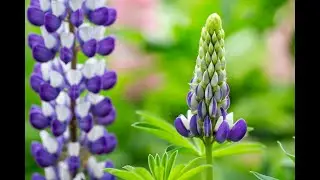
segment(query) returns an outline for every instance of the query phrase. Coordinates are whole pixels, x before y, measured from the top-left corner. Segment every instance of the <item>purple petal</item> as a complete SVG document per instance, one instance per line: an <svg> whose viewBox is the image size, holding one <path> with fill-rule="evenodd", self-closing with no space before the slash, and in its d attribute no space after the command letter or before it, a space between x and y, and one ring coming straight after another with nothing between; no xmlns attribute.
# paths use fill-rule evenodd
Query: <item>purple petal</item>
<svg viewBox="0 0 320 180"><path fill-rule="evenodd" d="M237 142L241 140L245 135L247 131L247 125L245 120L243 119L239 119L233 126L230 131L228 136L228 140L235 142Z"/></svg>
<svg viewBox="0 0 320 180"><path fill-rule="evenodd" d="M94 11L90 11L88 14L88 19L93 23L97 25L103 25L108 23L108 8L104 7L100 7L102 8L95 9Z"/></svg>
<svg viewBox="0 0 320 180"><path fill-rule="evenodd" d="M35 7L39 9L40 9L40 4L39 0L30 0L30 6Z"/></svg>
<svg viewBox="0 0 320 180"><path fill-rule="evenodd" d="M227 113L221 106L220 111L221 109L221 115L223 118L223 120L226 120Z"/></svg>
<svg viewBox="0 0 320 180"><path fill-rule="evenodd" d="M32 54L34 59L39 62L46 62L52 59L53 59L55 54L47 48L45 46L39 45L35 45L32 49Z"/></svg>
<svg viewBox="0 0 320 180"><path fill-rule="evenodd" d="M100 91L101 87L101 78L100 76L97 76L93 77L87 80L86 85L87 90L91 92L96 94L97 93Z"/></svg>
<svg viewBox="0 0 320 180"><path fill-rule="evenodd" d="M198 113L199 117L204 118L207 114L206 105L204 101L201 101L198 105Z"/></svg>
<svg viewBox="0 0 320 180"><path fill-rule="evenodd" d="M66 64L72 61L73 56L73 52L72 49L66 48L68 47L64 47L60 49L60 59Z"/></svg>
<svg viewBox="0 0 320 180"><path fill-rule="evenodd" d="M47 83L42 83L44 84L41 84L39 92L41 99L45 101L53 101L51 100L57 99L55 98L59 95L59 91L58 89L51 86L51 85Z"/></svg>
<svg viewBox="0 0 320 180"><path fill-rule="evenodd" d="M54 53L58 52L60 48L60 43L61 45L60 40L60 36L57 32L53 32L55 33L52 33L53 37L55 38L56 42L55 46L51 49Z"/></svg>
<svg viewBox="0 0 320 180"><path fill-rule="evenodd" d="M218 143L222 143L227 139L230 129L228 124L227 121L224 120L220 125L216 133L215 138Z"/></svg>
<svg viewBox="0 0 320 180"><path fill-rule="evenodd" d="M68 95L70 96L71 100L75 100L80 96L81 90L80 92L80 87L77 85L73 85L69 88Z"/></svg>
<svg viewBox="0 0 320 180"><path fill-rule="evenodd" d="M209 137L212 135L212 124L210 119L209 116L206 116L205 120L204 121L203 127L204 131L204 136Z"/></svg>
<svg viewBox="0 0 320 180"><path fill-rule="evenodd" d="M191 131L193 135L197 136L201 136L200 135L198 131L198 127L197 120L198 122L197 115L198 114L196 114L192 116L190 122L190 131Z"/></svg>
<svg viewBox="0 0 320 180"><path fill-rule="evenodd" d="M110 89L114 87L117 81L117 75L115 71L106 71L101 78L102 84L102 89L106 90Z"/></svg>
<svg viewBox="0 0 320 180"><path fill-rule="evenodd" d="M63 134L67 128L67 124L66 122L62 122L58 120L54 119L56 120L53 120L51 126L51 130L54 136L58 137L59 136Z"/></svg>
<svg viewBox="0 0 320 180"><path fill-rule="evenodd" d="M104 26L109 26L113 24L116 20L117 18L117 11L113 8L108 8L108 20L107 20L105 24L104 22Z"/></svg>
<svg viewBox="0 0 320 180"><path fill-rule="evenodd" d="M104 173L104 175L98 180L116 180L116 177L113 175L109 173Z"/></svg>
<svg viewBox="0 0 320 180"><path fill-rule="evenodd" d="M174 125L179 134L185 137L189 137L189 132L184 125L180 117L180 116L176 118L174 122Z"/></svg>
<svg viewBox="0 0 320 180"><path fill-rule="evenodd" d="M31 148L32 154L36 161L39 166L43 168L46 167L53 165L56 162L57 158L44 149L44 148L41 144L36 142L36 143L33 142L31 146Z"/></svg>
<svg viewBox="0 0 320 180"><path fill-rule="evenodd" d="M113 52L113 51L115 47L115 38L111 36L107 37L99 41L97 45L97 53L104 56L108 55Z"/></svg>
<svg viewBox="0 0 320 180"><path fill-rule="evenodd" d="M83 43L81 46L82 52L88 57L93 57L95 55L97 47L97 41L95 39L91 39L91 40L84 42Z"/></svg>
<svg viewBox="0 0 320 180"><path fill-rule="evenodd" d="M50 125L50 121L42 112L42 111L40 107L35 105L32 105L31 109L29 113L29 117L30 123L33 127L40 130L44 129Z"/></svg>
<svg viewBox="0 0 320 180"><path fill-rule="evenodd" d="M210 104L209 107L209 115L212 117L216 117L217 110L218 108L217 107L217 103L215 99L216 98L211 98Z"/></svg>
<svg viewBox="0 0 320 180"><path fill-rule="evenodd" d="M27 17L30 23L36 26L42 26L44 23L44 14L42 10L36 7L29 7L27 11Z"/></svg>
<svg viewBox="0 0 320 180"><path fill-rule="evenodd" d="M80 129L87 133L92 129L93 125L93 118L91 114L89 114L89 115L83 118L79 118L78 120L79 126Z"/></svg>
<svg viewBox="0 0 320 180"><path fill-rule="evenodd" d="M84 17L83 11L80 9L77 10L71 13L71 15L70 20L73 25L77 27L78 27L83 23Z"/></svg>
<svg viewBox="0 0 320 180"><path fill-rule="evenodd" d="M33 72L34 73L42 76L41 67L41 63L36 62L34 65Z"/></svg>
<svg viewBox="0 0 320 180"><path fill-rule="evenodd" d="M190 109L191 107L191 98L193 94L191 91L189 93L188 91L187 98L187 103Z"/></svg>
<svg viewBox="0 0 320 180"><path fill-rule="evenodd" d="M106 160L105 167L106 168L113 168L114 166L113 162L109 160L107 162Z"/></svg>
<svg viewBox="0 0 320 180"><path fill-rule="evenodd" d="M112 109L106 116L102 117L97 117L96 119L98 124L107 126L108 125L112 124L115 120L116 116L116 112L114 108L112 108Z"/></svg>
<svg viewBox="0 0 320 180"><path fill-rule="evenodd" d="M30 78L30 83L31 87L34 91L39 93L40 91L40 87L44 82L45 84L45 82L41 76L41 75L33 73L32 74Z"/></svg>
<svg viewBox="0 0 320 180"><path fill-rule="evenodd" d="M107 134L109 135L105 135L107 143L107 146L105 150L104 151L105 154L111 153L115 149L117 144L117 140L114 134Z"/></svg>
<svg viewBox="0 0 320 180"><path fill-rule="evenodd" d="M107 140L105 136L100 137L98 140L97 140L93 142L88 141L88 147L89 151L93 154L103 154L105 150L107 147Z"/></svg>
<svg viewBox="0 0 320 180"><path fill-rule="evenodd" d="M33 173L31 179L32 180L46 180L44 176L43 176L38 173Z"/></svg>
<svg viewBox="0 0 320 180"><path fill-rule="evenodd" d="M60 21L62 20L58 18L60 17L57 17L51 13L49 12L47 12L44 17L44 23L45 27L49 33L55 32L60 26L62 21Z"/></svg>
<svg viewBox="0 0 320 180"><path fill-rule="evenodd" d="M44 40L42 36L35 34L29 34L28 37L28 44L31 49L35 46L38 45L44 46Z"/></svg>
<svg viewBox="0 0 320 180"><path fill-rule="evenodd" d="M91 110L92 110L93 115L100 117L104 117L105 116L111 111L113 107L112 108L111 100L107 97L105 97L102 101L95 105L93 105Z"/></svg>
<svg viewBox="0 0 320 180"><path fill-rule="evenodd" d="M75 175L80 167L81 163L80 158L76 156L69 156L67 160L68 168L72 175Z"/></svg>

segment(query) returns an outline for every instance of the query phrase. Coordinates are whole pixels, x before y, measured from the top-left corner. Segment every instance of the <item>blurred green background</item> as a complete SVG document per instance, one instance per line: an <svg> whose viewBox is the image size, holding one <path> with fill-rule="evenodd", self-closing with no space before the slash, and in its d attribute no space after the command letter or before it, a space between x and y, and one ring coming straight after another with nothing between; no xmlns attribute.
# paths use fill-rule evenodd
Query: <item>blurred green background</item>
<svg viewBox="0 0 320 180"><path fill-rule="evenodd" d="M228 80L231 90L231 103L230 112L234 112L236 119L243 117L254 130L250 135L250 139L261 142L267 146L263 153L240 155L215 160L217 168L216 179L227 180L227 179L250 180L257 179L248 171L252 170L284 180L289 179L294 179L294 167L277 145L276 141L280 140L289 152L294 153L294 93L294 1L278 0L178 0L174 1L166 0L110 0L107 4L118 9L119 20L111 27L107 31L117 36L117 44L115 52L106 58L108 68L118 71L119 81L115 88L103 94L110 96L117 110L117 118L114 124L108 127L108 131L116 133L119 143L117 149L110 155L99 157L99 159L112 159L118 168L128 164L147 167L147 154L162 153L168 144L151 135L132 128L131 124L139 120L136 110L147 110L173 123L176 116L187 112L186 97L189 88L188 83L192 77L197 52L201 29L209 15L214 12L219 13L222 19L226 37L226 47ZM29 79L34 63L31 53L26 40L25 51L26 68L25 75L25 91L26 95L25 104L25 145L25 179L30 179L32 172L44 172L36 164L30 153L30 145L32 140L39 140L38 131L32 128L28 121L28 112L32 104L39 104L40 100L30 87ZM26 37L31 32L40 33L39 28L30 25L26 19ZM84 63L85 57L81 55L79 61ZM185 156L180 156L180 161L184 161ZM30 0L26 0L26 10L27 8Z"/></svg>

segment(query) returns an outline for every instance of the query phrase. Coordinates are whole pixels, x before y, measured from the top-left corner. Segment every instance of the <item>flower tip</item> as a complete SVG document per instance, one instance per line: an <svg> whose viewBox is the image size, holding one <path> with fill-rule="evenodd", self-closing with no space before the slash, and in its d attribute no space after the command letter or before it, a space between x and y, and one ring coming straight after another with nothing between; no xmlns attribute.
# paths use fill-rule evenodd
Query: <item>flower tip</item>
<svg viewBox="0 0 320 180"><path fill-rule="evenodd" d="M215 30L217 29L221 29L222 27L222 22L220 16L216 13L211 14L207 19L206 24L207 25L205 25L208 30L210 33Z"/></svg>

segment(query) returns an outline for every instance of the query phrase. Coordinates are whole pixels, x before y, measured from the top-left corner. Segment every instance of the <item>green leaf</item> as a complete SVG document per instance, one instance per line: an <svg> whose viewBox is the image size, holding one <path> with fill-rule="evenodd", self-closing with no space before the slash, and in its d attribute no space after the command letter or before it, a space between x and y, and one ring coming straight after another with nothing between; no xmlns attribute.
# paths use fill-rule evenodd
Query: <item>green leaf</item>
<svg viewBox="0 0 320 180"><path fill-rule="evenodd" d="M163 119L152 114L148 112L142 111L136 111L136 113L142 117L143 121L145 121L151 124L156 125L159 127L160 127L164 128L162 129L168 131L170 133L176 133L176 129L173 126Z"/></svg>
<svg viewBox="0 0 320 180"><path fill-rule="evenodd" d="M115 176L124 180L143 180L142 178L133 172L125 171L127 170L122 170L111 168L107 168L104 170L111 174Z"/></svg>
<svg viewBox="0 0 320 180"><path fill-rule="evenodd" d="M167 165L165 171L165 179L167 179L171 173L171 171L175 163L178 153L178 151L174 151L170 156L168 160Z"/></svg>
<svg viewBox="0 0 320 180"><path fill-rule="evenodd" d="M150 172L145 169L146 168L138 167L134 167L127 165L123 167L125 169L134 173L140 177L144 180L154 180L154 179L150 173Z"/></svg>
<svg viewBox="0 0 320 180"><path fill-rule="evenodd" d="M165 152L162 157L161 161L161 165L164 169L164 178L167 178L167 176L166 173L167 175L166 169L168 161L168 154L169 153Z"/></svg>
<svg viewBox="0 0 320 180"><path fill-rule="evenodd" d="M293 155L289 153L283 148L282 144L278 141L277 142L284 153L295 163L295 155Z"/></svg>
<svg viewBox="0 0 320 180"><path fill-rule="evenodd" d="M169 176L168 180L177 180L178 176L179 177L181 170L186 166L182 164L178 164L180 165L175 166L171 172Z"/></svg>
<svg viewBox="0 0 320 180"><path fill-rule="evenodd" d="M159 154L156 154L155 159L156 166L161 166L161 162Z"/></svg>
<svg viewBox="0 0 320 180"><path fill-rule="evenodd" d="M148 156L148 161L149 169L152 175L155 176L155 171L156 163L154 158L150 153Z"/></svg>
<svg viewBox="0 0 320 180"><path fill-rule="evenodd" d="M243 142L239 143L233 143L227 144L216 149L214 147L212 153L213 157L219 157L231 155L241 154L252 153L261 152L265 147L264 145L260 143L246 142Z"/></svg>
<svg viewBox="0 0 320 180"><path fill-rule="evenodd" d="M201 162L206 158L202 157L198 157L198 158L193 159L190 161L188 163L181 171L181 175L182 174L186 172L191 169L197 165L201 165Z"/></svg>
<svg viewBox="0 0 320 180"><path fill-rule="evenodd" d="M256 176L259 180L280 180L269 176L268 176L252 171L249 172Z"/></svg>
<svg viewBox="0 0 320 180"><path fill-rule="evenodd" d="M201 165L188 171L183 173L182 176L181 176L176 180L185 180L189 179L195 175L199 173L204 171L207 168L212 168L212 165L206 164L205 165Z"/></svg>
<svg viewBox="0 0 320 180"><path fill-rule="evenodd" d="M178 146L181 146L190 149L196 153L197 153L197 151L195 147L185 138L184 138L179 134L176 132L173 134L169 133L166 131L157 126L155 126L146 122L137 122L131 125L134 127L143 130L156 136Z"/></svg>
<svg viewBox="0 0 320 180"><path fill-rule="evenodd" d="M155 167L155 179L158 180L163 180L164 174L164 168L160 166L156 166L158 167Z"/></svg>

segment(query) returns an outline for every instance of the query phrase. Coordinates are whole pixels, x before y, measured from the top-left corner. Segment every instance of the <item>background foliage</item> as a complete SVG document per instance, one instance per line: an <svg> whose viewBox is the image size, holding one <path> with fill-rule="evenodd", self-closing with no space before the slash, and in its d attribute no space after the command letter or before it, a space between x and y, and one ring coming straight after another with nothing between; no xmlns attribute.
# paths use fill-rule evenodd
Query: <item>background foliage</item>
<svg viewBox="0 0 320 180"><path fill-rule="evenodd" d="M118 148L111 155L100 157L101 160L108 158L112 159L118 168L127 165L146 167L148 154L163 153L164 148L169 144L147 133L131 127L131 124L139 120L136 110L142 110L150 112L172 123L176 116L187 111L186 96L188 89L188 83L191 79L197 53L201 28L209 14L216 12L221 15L226 36L227 66L228 79L231 89L231 112L235 112L235 118L243 117L254 130L249 138L262 143L267 147L264 152L219 158L214 160L216 168L215 176L217 180L230 179L247 180L256 179L249 171L257 172L281 179L294 179L293 166L291 162L281 150L276 142L277 140L281 141L286 150L294 154L294 147L292 140L294 133L294 80L279 81L283 75L269 73L269 70L279 68L281 59L273 59L271 48L279 44L268 45L269 39L272 34L286 18L292 18L293 9L288 8L288 0L250 0L246 1L234 0L203 0L199 1L191 0L179 0L175 1L165 0L151 0L143 2L139 0L130 1L136 3L149 3L149 7L143 6L138 8L149 8L155 12L155 18L147 16L147 24L156 22L159 24L154 29L147 31L137 22L139 28L127 24L119 20L110 31L117 35L120 46L119 49L126 45L135 52L136 56L124 53L117 49L107 60L110 68L118 71L119 81L116 87L105 94L111 97L118 112L116 122L107 129L116 134L119 142ZM30 141L39 139L37 131L32 129L28 121L28 114L31 104L40 104L39 99L29 86L29 79L34 63L31 52L26 43L25 48L26 71L25 90L26 95L25 104L25 127L26 131L25 172L26 179L30 179L32 172L37 171L43 172L35 163L30 154ZM294 64L294 32L286 48L290 54L291 64ZM31 32L39 33L39 28L31 26L26 20L26 36ZM193 157L179 155L177 162L187 162ZM129 58L136 65L137 69L124 67ZM291 71L291 65L280 68L280 72ZM113 0L112 4L121 11L122 5ZM118 18L130 20L130 11L127 15ZM85 56L80 56L80 62L85 60ZM119 0L119 2L129 2L129 0ZM26 8L30 1L26 0ZM142 14L139 18L143 18Z"/></svg>

